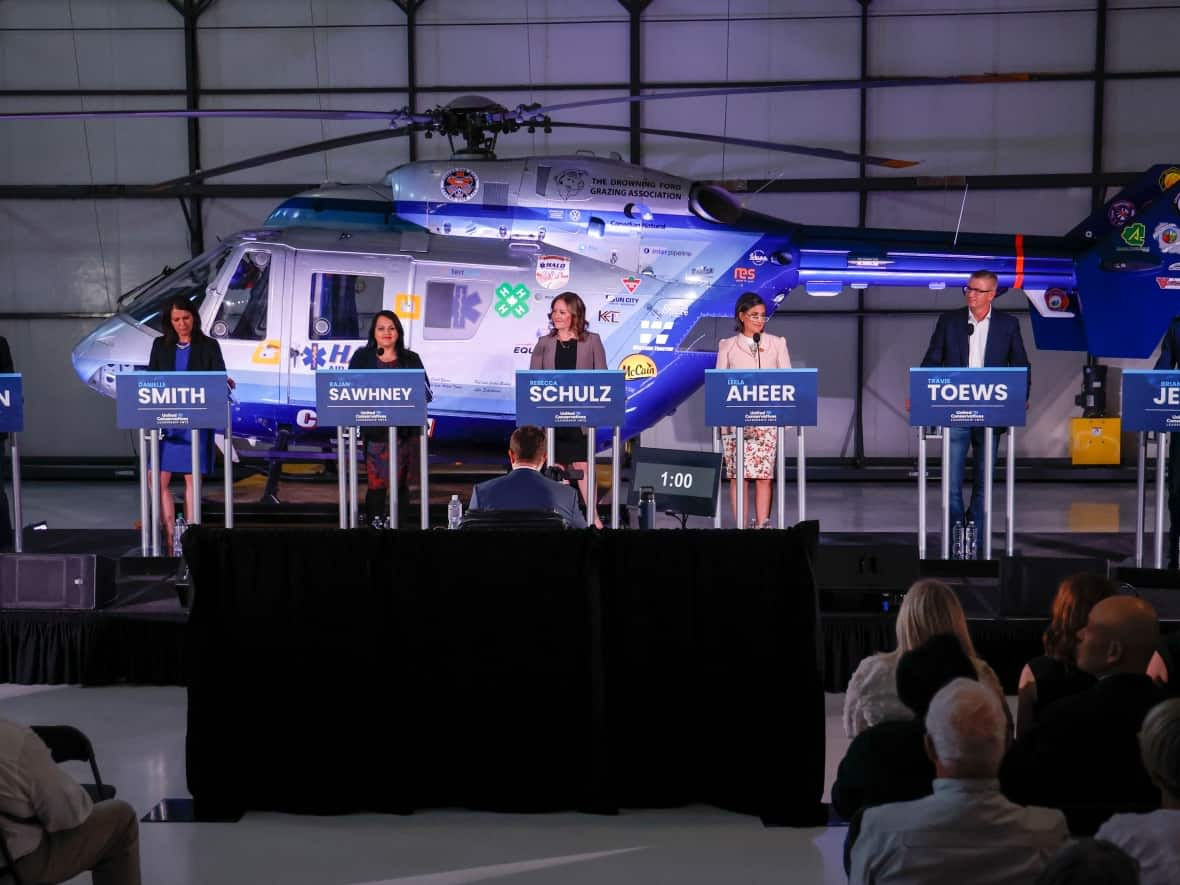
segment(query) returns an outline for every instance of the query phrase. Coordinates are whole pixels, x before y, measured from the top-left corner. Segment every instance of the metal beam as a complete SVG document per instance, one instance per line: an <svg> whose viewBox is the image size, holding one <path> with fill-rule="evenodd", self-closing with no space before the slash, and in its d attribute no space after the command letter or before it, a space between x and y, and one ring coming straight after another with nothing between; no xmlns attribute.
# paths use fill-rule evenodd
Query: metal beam
<svg viewBox="0 0 1180 885"><path fill-rule="evenodd" d="M1104 112L1105 96L1106 66L1107 0L1099 0L1097 9L1094 75L1094 84L1091 171L1096 174L1102 172L1103 164ZM1097 209L1105 203L1105 188L1095 185L1092 192L1092 208Z"/></svg>
<svg viewBox="0 0 1180 885"><path fill-rule="evenodd" d="M200 91L199 62L197 40L197 25L199 16L210 4L196 0L184 0L183 19L184 25L186 109L194 110L199 107ZM189 200L188 211L184 213L190 236L190 252L194 257L205 251L201 196L192 196ZM190 174L201 168L199 119L191 118L186 121L187 135L188 167Z"/></svg>
<svg viewBox="0 0 1180 885"><path fill-rule="evenodd" d="M618 0L619 4L629 13L629 81L627 85L630 95L637 96L641 94L643 88L642 75L642 14L650 4L652 0ZM639 131L642 127L642 111L640 103L630 103L629 108L630 142L629 154L631 163L640 165L642 161L642 135Z"/></svg>
<svg viewBox="0 0 1180 885"><path fill-rule="evenodd" d="M865 385L865 290L857 289L857 318L855 367L857 382L855 388L853 438L853 462L859 467L865 458L864 442L864 402L863 393ZM869 75L868 48L869 6L872 0L857 0L860 6L859 29L860 46L859 77L864 80ZM863 88L859 90L859 152L862 158L859 163L859 179L867 179L867 165L863 158L867 153L867 90ZM865 228L867 221L868 190L861 187L858 196L858 227Z"/></svg>

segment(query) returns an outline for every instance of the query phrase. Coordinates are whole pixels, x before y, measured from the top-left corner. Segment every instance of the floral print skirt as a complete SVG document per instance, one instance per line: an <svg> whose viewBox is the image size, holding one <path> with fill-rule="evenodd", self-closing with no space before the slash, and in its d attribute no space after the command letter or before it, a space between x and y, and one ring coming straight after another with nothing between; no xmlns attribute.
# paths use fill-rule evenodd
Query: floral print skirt
<svg viewBox="0 0 1180 885"><path fill-rule="evenodd" d="M744 474L746 479L769 479L774 476L777 442L777 427L746 427L744 431ZM736 435L735 428L723 428L722 439L725 474L728 479L734 479L736 475L735 461L736 443Z"/></svg>

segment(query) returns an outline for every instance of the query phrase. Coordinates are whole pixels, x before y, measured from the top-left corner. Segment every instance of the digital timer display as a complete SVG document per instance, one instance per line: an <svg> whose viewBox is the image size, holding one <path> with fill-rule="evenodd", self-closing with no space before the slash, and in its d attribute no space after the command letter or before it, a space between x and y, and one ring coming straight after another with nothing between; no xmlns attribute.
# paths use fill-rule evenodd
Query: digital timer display
<svg viewBox="0 0 1180 885"><path fill-rule="evenodd" d="M654 490L657 509L695 515L710 516L714 513L720 478L721 458L720 453L637 448L633 461L634 470L628 502L637 503L640 489L648 485Z"/></svg>

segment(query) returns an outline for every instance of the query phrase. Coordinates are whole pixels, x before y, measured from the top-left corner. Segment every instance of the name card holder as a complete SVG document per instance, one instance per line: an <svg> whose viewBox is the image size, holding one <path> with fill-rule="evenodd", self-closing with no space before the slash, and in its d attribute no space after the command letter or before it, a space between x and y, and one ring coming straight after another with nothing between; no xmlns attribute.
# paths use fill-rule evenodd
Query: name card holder
<svg viewBox="0 0 1180 885"><path fill-rule="evenodd" d="M193 525L202 522L201 502L202 486L200 429L224 430L225 436L224 480L225 484L225 527L233 528L232 417L227 374L223 372L187 372L129 372L118 375L116 381L116 415L118 428L138 430L141 527L141 551L143 556L161 557L160 530L160 443L165 430L191 430L191 465L193 480Z"/></svg>
<svg viewBox="0 0 1180 885"><path fill-rule="evenodd" d="M1015 455L1015 428L1026 424L1028 371L1022 367L965 368L961 367L910 368L910 424L917 428L919 457L918 534L919 559L925 559L927 551L926 522L926 480L928 427L941 427L942 449L941 495L942 499L941 537L941 559L950 559L950 428L984 428L984 525L983 529L984 559L992 559L992 492L994 465L991 457L995 427L1006 427L1008 431L1006 458L1006 552L1011 555L1014 549Z"/></svg>
<svg viewBox="0 0 1180 885"><path fill-rule="evenodd" d="M714 451L722 451L721 427L735 427L735 473L738 528L746 528L746 521L740 517L745 513L746 488L744 462L746 427L776 427L777 524L780 529L786 528L785 427L795 426L797 439L796 474L798 521L806 520L806 477L805 426L816 426L818 419L818 370L810 369L723 369L705 370L706 424L715 428L713 435ZM713 526L721 528L720 495Z"/></svg>
<svg viewBox="0 0 1180 885"><path fill-rule="evenodd" d="M585 429L587 436L587 477L586 512L587 524L592 526L596 523L597 487L595 472L597 429L612 428L611 508L610 528L618 529L620 514L619 479L620 470L621 430L626 414L626 393L625 372L616 370L518 370L516 374L516 419L518 426L531 425L546 428L547 463L553 465L555 457L555 427L571 427Z"/></svg>
<svg viewBox="0 0 1180 885"><path fill-rule="evenodd" d="M23 553L23 504L19 436L23 429L24 420L23 411L23 376L18 373L2 373L0 377L0 432L7 433L9 438L12 470L13 506L13 552Z"/></svg>
<svg viewBox="0 0 1180 885"><path fill-rule="evenodd" d="M337 427L337 446L339 525L341 529L357 527L359 509L357 463L361 430L368 428L386 428L390 474L387 494L389 527L397 529L399 516L398 461L398 427L416 427L422 430L419 447L421 483L420 522L422 530L429 529L428 424L427 410L430 394L425 372L421 369L327 370L316 372L317 424Z"/></svg>
<svg viewBox="0 0 1180 885"><path fill-rule="evenodd" d="M1161 569L1164 564L1164 522L1165 482L1171 434L1180 429L1180 370L1124 370L1122 377L1122 428L1138 432L1137 480L1137 509L1135 559L1136 567L1142 568L1146 517L1146 465L1149 434L1154 432L1156 445L1155 502L1153 548L1154 568Z"/></svg>

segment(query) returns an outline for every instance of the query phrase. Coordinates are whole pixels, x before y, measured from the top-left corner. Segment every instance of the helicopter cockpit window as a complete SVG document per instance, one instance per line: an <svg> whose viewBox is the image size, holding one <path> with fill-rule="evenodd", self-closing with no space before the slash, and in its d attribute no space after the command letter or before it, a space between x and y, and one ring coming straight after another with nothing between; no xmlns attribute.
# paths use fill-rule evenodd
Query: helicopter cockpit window
<svg viewBox="0 0 1180 885"><path fill-rule="evenodd" d="M473 337L491 303L487 283L476 280L453 282L449 280L427 281L424 316L424 338L439 340L465 340Z"/></svg>
<svg viewBox="0 0 1180 885"><path fill-rule="evenodd" d="M210 327L210 332L214 338L245 340L262 340L266 337L269 279L271 254L266 251L247 251L239 261L230 280L216 317Z"/></svg>
<svg viewBox="0 0 1180 885"><path fill-rule="evenodd" d="M308 340L337 339L362 339L366 337L373 317L382 307L384 281L382 277L337 273L313 273L311 282Z"/></svg>
<svg viewBox="0 0 1180 885"><path fill-rule="evenodd" d="M163 331L161 313L165 305L175 297L185 297L191 304L194 311L198 310L205 297L208 284L217 275L232 250L230 246L208 252L183 265L144 291L122 309L138 322L159 332Z"/></svg>

